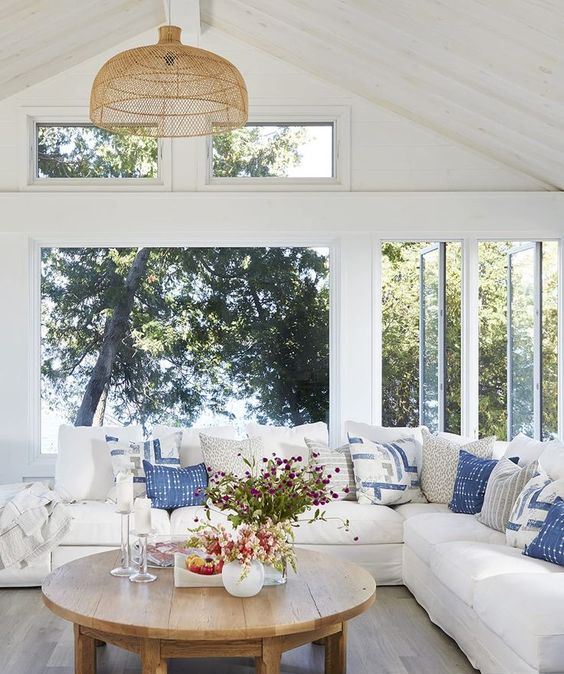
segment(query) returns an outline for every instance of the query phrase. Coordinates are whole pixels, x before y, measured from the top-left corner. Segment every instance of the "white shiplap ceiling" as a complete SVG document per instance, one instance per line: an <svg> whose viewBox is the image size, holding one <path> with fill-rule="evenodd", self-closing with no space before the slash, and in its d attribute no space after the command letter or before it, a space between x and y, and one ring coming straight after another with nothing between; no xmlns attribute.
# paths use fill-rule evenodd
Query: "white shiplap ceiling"
<svg viewBox="0 0 564 674"><path fill-rule="evenodd" d="M564 0L200 0L201 21L223 30L259 48L463 144L541 181L548 187L564 189ZM0 0L0 100L64 70L165 22L166 0ZM171 0L182 17L198 0Z"/></svg>
<svg viewBox="0 0 564 674"><path fill-rule="evenodd" d="M564 0L201 0L201 19L333 83L339 85L558 189L564 189Z"/></svg>
<svg viewBox="0 0 564 674"><path fill-rule="evenodd" d="M0 100L63 71L165 21L165 12L163 0L0 0Z"/></svg>

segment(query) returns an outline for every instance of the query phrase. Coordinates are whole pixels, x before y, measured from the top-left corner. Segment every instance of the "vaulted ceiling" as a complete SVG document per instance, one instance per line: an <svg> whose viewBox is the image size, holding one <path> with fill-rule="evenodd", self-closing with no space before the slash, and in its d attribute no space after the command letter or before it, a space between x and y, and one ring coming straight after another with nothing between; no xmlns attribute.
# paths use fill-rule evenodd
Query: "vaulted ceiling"
<svg viewBox="0 0 564 674"><path fill-rule="evenodd" d="M202 21L429 128L554 187L564 190L564 0L199 0ZM166 4L161 0L0 0L0 100L164 22ZM173 0L174 6L193 4L198 0Z"/></svg>
<svg viewBox="0 0 564 674"><path fill-rule="evenodd" d="M272 54L286 60L491 157L560 189L564 189L564 0L201 0L201 20L235 35Z"/></svg>
<svg viewBox="0 0 564 674"><path fill-rule="evenodd" d="M165 21L165 9L162 0L0 0L0 99L10 96L25 88L59 73L109 48L156 26Z"/></svg>

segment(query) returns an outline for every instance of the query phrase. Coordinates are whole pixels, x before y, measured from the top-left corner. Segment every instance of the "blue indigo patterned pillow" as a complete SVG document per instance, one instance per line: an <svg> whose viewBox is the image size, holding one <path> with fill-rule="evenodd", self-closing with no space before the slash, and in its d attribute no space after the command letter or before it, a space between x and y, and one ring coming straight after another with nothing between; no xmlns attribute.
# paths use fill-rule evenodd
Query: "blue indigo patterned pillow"
<svg viewBox="0 0 564 674"><path fill-rule="evenodd" d="M455 513L478 514L482 509L487 484L490 476L497 463L497 460L480 458L464 450L460 450L457 472L452 499L448 507Z"/></svg>
<svg viewBox="0 0 564 674"><path fill-rule="evenodd" d="M358 503L366 504L389 505L411 502L424 502L424 498L421 492L417 464L418 445L414 438L407 438L391 443L377 443L362 437L354 437L349 435L350 450L353 463Z"/></svg>
<svg viewBox="0 0 564 674"><path fill-rule="evenodd" d="M523 554L559 565L564 566L564 501L558 497L548 512L545 520L538 534L529 545L526 546Z"/></svg>
<svg viewBox="0 0 564 674"><path fill-rule="evenodd" d="M152 506L156 508L169 509L201 505L206 501L205 492L208 482L208 474L204 463L182 468L177 468L159 465L154 465L144 459L143 463L146 479L147 496L151 499Z"/></svg>

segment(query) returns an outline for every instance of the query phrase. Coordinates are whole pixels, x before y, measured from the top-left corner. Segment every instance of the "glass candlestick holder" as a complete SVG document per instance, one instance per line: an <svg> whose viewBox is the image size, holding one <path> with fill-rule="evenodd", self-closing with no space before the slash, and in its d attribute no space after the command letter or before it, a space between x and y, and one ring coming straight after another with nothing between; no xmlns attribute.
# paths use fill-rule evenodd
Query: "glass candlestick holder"
<svg viewBox="0 0 564 674"><path fill-rule="evenodd" d="M131 558L129 534L129 517L131 513L129 512L118 511L121 516L121 566L117 567L110 571L111 575L118 577L129 577L137 572L136 566L132 563Z"/></svg>
<svg viewBox="0 0 564 674"><path fill-rule="evenodd" d="M148 536L147 532L142 534L138 534L139 542L139 571L130 576L129 579L131 582L144 583L152 582L156 580L157 576L148 572L147 567L147 542Z"/></svg>

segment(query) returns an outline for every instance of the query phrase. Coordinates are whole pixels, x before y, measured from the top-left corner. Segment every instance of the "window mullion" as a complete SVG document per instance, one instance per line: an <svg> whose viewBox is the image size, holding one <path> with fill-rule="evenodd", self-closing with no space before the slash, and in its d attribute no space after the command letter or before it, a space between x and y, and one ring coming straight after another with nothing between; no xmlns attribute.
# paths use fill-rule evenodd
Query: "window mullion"
<svg viewBox="0 0 564 674"><path fill-rule="evenodd" d="M477 437L479 426L479 282L479 266L478 243L477 239L465 239L463 243L462 304L461 338L462 354L462 434L468 437Z"/></svg>

